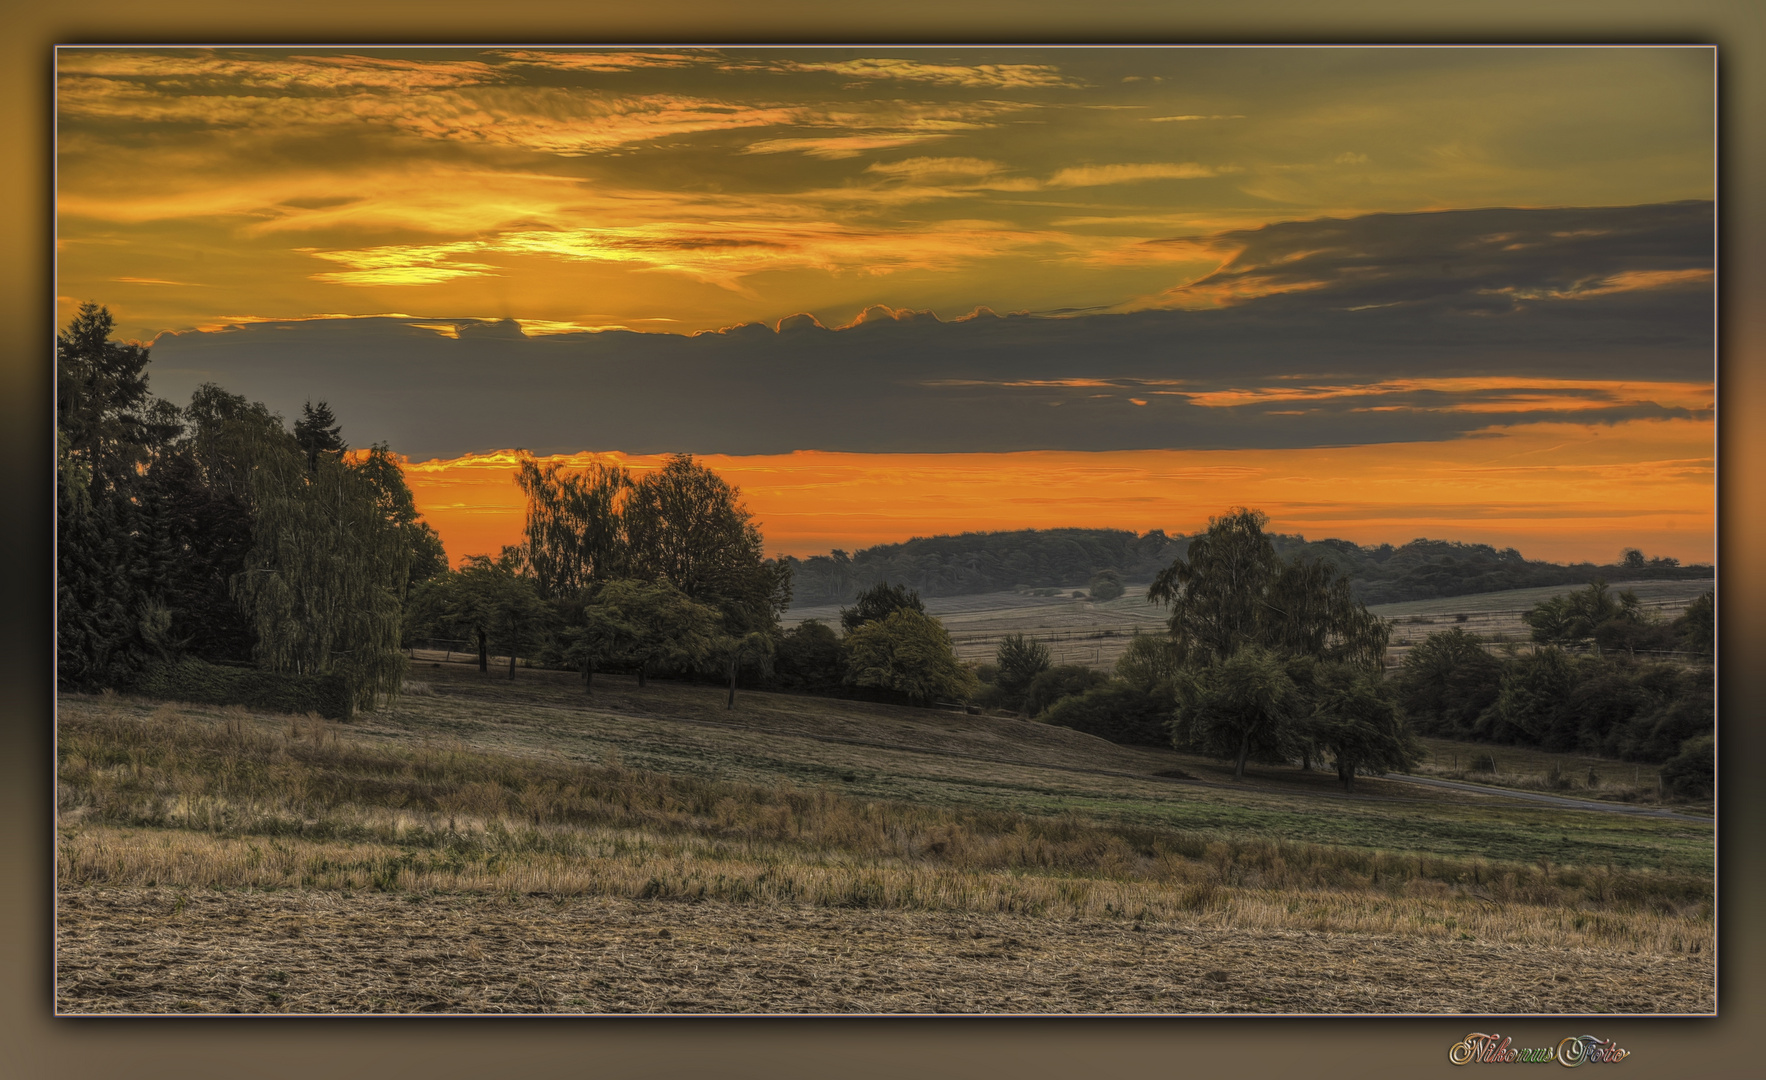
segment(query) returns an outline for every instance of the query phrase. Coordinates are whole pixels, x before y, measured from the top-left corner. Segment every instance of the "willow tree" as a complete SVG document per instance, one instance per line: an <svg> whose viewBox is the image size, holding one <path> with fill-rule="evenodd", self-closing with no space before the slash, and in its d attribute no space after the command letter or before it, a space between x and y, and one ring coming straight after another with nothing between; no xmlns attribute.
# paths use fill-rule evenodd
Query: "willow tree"
<svg viewBox="0 0 1766 1080"><path fill-rule="evenodd" d="M524 457L516 480L529 499L523 548L527 566L541 594L549 598L568 597L594 583L622 577L627 559L627 541L620 509L633 484L627 471L619 467L595 462L584 471L570 472L555 463L543 465Z"/></svg>
<svg viewBox="0 0 1766 1080"><path fill-rule="evenodd" d="M344 677L356 707L370 709L396 695L405 668L400 648L402 605L409 578L412 549L405 526L384 506L382 490L362 471L336 455L319 455L312 467L296 446L264 447L251 464L252 548L245 569L234 580L234 593L249 613L257 638L255 657L263 668L293 674L337 674Z"/></svg>

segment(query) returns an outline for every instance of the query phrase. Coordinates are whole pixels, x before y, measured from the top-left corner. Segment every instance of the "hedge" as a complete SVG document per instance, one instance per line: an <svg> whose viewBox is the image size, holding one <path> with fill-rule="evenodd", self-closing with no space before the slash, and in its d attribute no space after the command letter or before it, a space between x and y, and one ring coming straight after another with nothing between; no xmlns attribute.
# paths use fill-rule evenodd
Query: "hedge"
<svg viewBox="0 0 1766 1080"><path fill-rule="evenodd" d="M175 663L152 665L137 683L134 690L147 696L212 705L239 705L264 710L299 714L314 712L331 719L351 720L354 705L345 680L341 675L296 675L217 665L189 657Z"/></svg>

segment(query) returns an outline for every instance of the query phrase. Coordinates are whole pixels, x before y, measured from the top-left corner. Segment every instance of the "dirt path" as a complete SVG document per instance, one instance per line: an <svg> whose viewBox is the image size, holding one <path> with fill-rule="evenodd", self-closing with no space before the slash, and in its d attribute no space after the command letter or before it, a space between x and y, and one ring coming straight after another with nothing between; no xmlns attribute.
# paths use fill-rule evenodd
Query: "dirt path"
<svg viewBox="0 0 1766 1080"><path fill-rule="evenodd" d="M262 893L101 888L66 890L59 895L57 1009L63 1013L257 1012L910 1013L1702 1013L1714 1010L1710 955L1674 956L1292 931L1257 933L1207 924L1045 919L1022 916L806 909L615 900L281 892Z"/></svg>
<svg viewBox="0 0 1766 1080"><path fill-rule="evenodd" d="M1711 824L1714 818L1689 815L1653 807L1572 798L1455 781L1387 773L1381 778L1386 780L1532 801L1573 809L1671 819Z"/></svg>

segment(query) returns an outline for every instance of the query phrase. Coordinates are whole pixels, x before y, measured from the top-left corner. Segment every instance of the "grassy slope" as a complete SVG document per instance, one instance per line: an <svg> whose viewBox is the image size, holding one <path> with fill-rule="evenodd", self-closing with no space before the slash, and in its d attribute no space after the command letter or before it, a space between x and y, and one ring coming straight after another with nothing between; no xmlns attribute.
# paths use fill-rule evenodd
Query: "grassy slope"
<svg viewBox="0 0 1766 1080"><path fill-rule="evenodd" d="M635 1009L748 1008L1288 1010L1403 1008L1386 990L1427 982L1417 949L1531 949L1600 958L1612 984L1576 1002L1578 1011L1628 1010L1644 984L1658 987L1650 1008L1698 1010L1709 997L1712 831L1709 826L1542 808L1373 781L1345 796L1323 775L1266 769L1235 783L1218 764L1162 750L1127 748L1031 722L750 692L729 712L718 689L601 678L591 703L571 676L523 669L514 683L458 665L415 670L428 689L354 726L116 698L61 699L62 1006L67 1009ZM641 906L662 898L695 901L667 919L694 941L706 919L723 928L772 925L796 956L811 923L860 909L946 983L919 986L905 974L886 995L856 956L798 957L819 987L753 985L713 995L660 954L608 969L591 934L562 969L504 977L522 942L550 925L530 897L586 919L654 921ZM332 943L358 953L369 938L409 934L433 943L426 910L464 901L508 939L495 947L472 926L443 951L454 974L435 982L412 966L339 975L313 950L321 937L271 934L196 894L292 888L342 912L369 937ZM1267 986L1253 941L1349 941L1385 971ZM913 930L922 914L1048 950L1062 974L1024 996L987 974L1013 948L958 949ZM1184 960L1123 987L1096 978L1169 934L1189 935L1205 951L1236 941L1229 984L1196 983ZM1400 998L1434 1010L1560 1009L1548 973L1522 986ZM724 965L765 964L767 945L712 929Z"/></svg>

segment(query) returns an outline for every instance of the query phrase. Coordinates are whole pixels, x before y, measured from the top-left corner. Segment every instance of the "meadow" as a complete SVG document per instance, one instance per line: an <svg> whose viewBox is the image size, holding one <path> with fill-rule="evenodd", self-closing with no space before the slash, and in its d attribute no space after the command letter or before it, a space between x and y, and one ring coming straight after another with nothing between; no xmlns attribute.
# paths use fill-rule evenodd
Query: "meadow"
<svg viewBox="0 0 1766 1080"><path fill-rule="evenodd" d="M599 677L592 696L569 674L521 668L515 680L420 656L396 705L348 724L104 695L60 698L58 869L59 1007L64 1011L571 1011L1700 1012L1713 1008L1713 827L1706 822L1537 806L1498 797L1367 778L1346 794L1325 774L1257 767L1240 783L1219 763L1162 749L1124 747L1026 720L747 691L727 711L719 688Z"/></svg>
<svg viewBox="0 0 1766 1080"><path fill-rule="evenodd" d="M966 662L991 662L1004 636L1021 633L1049 645L1054 664L1077 664L1109 671L1137 633L1164 633L1168 610L1146 602L1146 582L1128 584L1123 596L1107 601L1092 601L1081 588L1002 592L925 599L926 610L946 624L959 658ZM1583 586L1549 586L1371 606L1368 611L1392 623L1388 664L1399 665L1409 648L1434 632L1456 627L1498 643L1528 643L1531 631L1521 616L1538 602ZM1613 591L1632 590L1652 615L1667 622L1679 616L1694 599L1715 586L1708 580L1613 582ZM840 605L816 605L791 607L784 620L787 626L812 618L838 627Z"/></svg>

